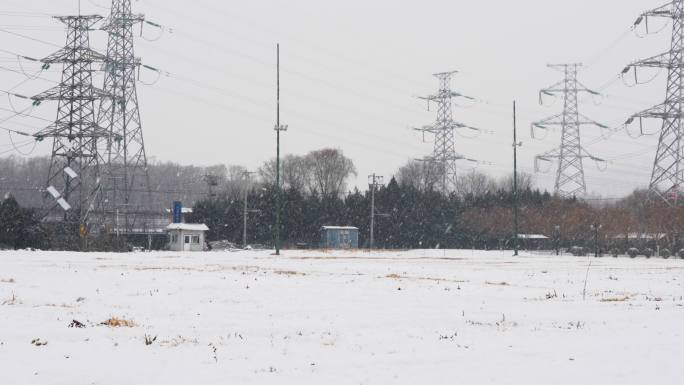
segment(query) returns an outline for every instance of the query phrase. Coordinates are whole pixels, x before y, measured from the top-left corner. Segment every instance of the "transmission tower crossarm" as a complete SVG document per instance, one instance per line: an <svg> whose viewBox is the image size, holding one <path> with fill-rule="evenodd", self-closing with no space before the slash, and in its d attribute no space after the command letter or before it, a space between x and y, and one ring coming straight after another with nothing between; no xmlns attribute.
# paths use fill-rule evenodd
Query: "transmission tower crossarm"
<svg viewBox="0 0 684 385"><path fill-rule="evenodd" d="M100 28L101 30L108 31L114 29L129 27L134 25L145 21L145 15L141 14L133 14L131 13L126 15L113 15L105 19Z"/></svg>
<svg viewBox="0 0 684 385"><path fill-rule="evenodd" d="M92 85L84 85L84 92L76 94L72 93L70 85L60 84L56 86L32 97L30 99L37 102L56 100L85 101L107 98L109 95L102 90Z"/></svg>
<svg viewBox="0 0 684 385"><path fill-rule="evenodd" d="M454 154L436 157L437 156L427 156L421 159L417 159L418 161L427 162L453 161L463 160L474 161L472 162L477 162L477 160L469 159L471 158L466 158L465 156L458 153L454 153Z"/></svg>
<svg viewBox="0 0 684 385"><path fill-rule="evenodd" d="M112 134L107 130L94 123L87 123L82 125L82 128L87 131L69 132L69 124L62 122L56 122L34 134L32 136L38 140L42 140L46 138L63 138L67 139L86 138L111 138ZM114 136L114 140L118 140L118 137Z"/></svg>
<svg viewBox="0 0 684 385"><path fill-rule="evenodd" d="M561 81L540 90L540 94L544 94L550 96L554 96L554 94L558 93L562 93L566 91L566 85L564 81Z"/></svg>
<svg viewBox="0 0 684 385"><path fill-rule="evenodd" d="M635 25L639 25L645 18L650 17L666 17L673 18L682 17L683 15L677 12L675 5L675 0L659 7L646 11L641 14L635 23Z"/></svg>
<svg viewBox="0 0 684 385"><path fill-rule="evenodd" d="M543 154L537 155L536 158L544 160L548 160L560 157L561 156L559 147L555 149L551 150Z"/></svg>
<svg viewBox="0 0 684 385"><path fill-rule="evenodd" d="M667 103L662 103L632 115L627 121L626 124L631 124L634 120L638 118L667 119L681 119L684 115L684 111L678 110L672 111L668 111L667 107Z"/></svg>
<svg viewBox="0 0 684 385"><path fill-rule="evenodd" d="M98 52L86 47L65 47L46 57L38 61L47 64L64 63L70 60L74 55L75 51L77 51L78 57L81 58L84 63L91 62L89 63L103 62L106 60L106 56Z"/></svg>
<svg viewBox="0 0 684 385"><path fill-rule="evenodd" d="M600 128L608 129L609 127L605 125L587 117L585 115L579 114L578 115L580 119L577 124L584 125L592 125L596 126Z"/></svg>
<svg viewBox="0 0 684 385"><path fill-rule="evenodd" d="M532 123L532 126L535 127L544 129L548 127L545 126L562 126L567 124L564 114L558 114L548 118L538 121ZM577 120L576 124L581 125L593 125L597 126L601 128L608 128L608 126L595 121L581 114L578 114L579 119Z"/></svg>
<svg viewBox="0 0 684 385"><path fill-rule="evenodd" d="M540 94L544 94L549 96L553 96L559 93L564 93L568 91L565 81L560 82L555 84L544 89L540 90ZM579 92L585 92L589 93L593 95L600 95L600 93L589 88L585 86L577 80L576 85L581 86L573 90Z"/></svg>
<svg viewBox="0 0 684 385"><path fill-rule="evenodd" d="M442 93L425 96L419 96L418 98L422 100L431 101L438 101L448 99L455 97L459 97L464 98L470 100L476 100L475 98L458 92L451 91L451 92L446 93Z"/></svg>
<svg viewBox="0 0 684 385"><path fill-rule="evenodd" d="M669 69L682 67L682 63L672 63L671 59L671 55L670 51L665 53L661 54L629 64L623 71L623 74L627 73L630 68L642 67L653 68L665 68Z"/></svg>
<svg viewBox="0 0 684 385"><path fill-rule="evenodd" d="M547 125L560 125L564 124L563 118L563 114L561 113L532 123L533 128L534 127L541 128L546 128Z"/></svg>

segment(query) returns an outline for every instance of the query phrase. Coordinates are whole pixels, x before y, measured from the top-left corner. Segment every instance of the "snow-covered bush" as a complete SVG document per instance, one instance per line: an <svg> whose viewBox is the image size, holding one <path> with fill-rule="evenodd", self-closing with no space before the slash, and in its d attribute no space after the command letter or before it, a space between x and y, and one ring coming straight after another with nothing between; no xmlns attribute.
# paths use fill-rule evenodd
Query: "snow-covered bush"
<svg viewBox="0 0 684 385"><path fill-rule="evenodd" d="M617 258L619 255L619 250L616 248L614 248L610 250L610 254L615 258Z"/></svg>
<svg viewBox="0 0 684 385"><path fill-rule="evenodd" d="M579 257L587 255L583 247L575 246L574 246L570 249L570 253L574 256Z"/></svg>
<svg viewBox="0 0 684 385"><path fill-rule="evenodd" d="M649 248L647 248L643 250L643 255L647 256L645 257L647 258L651 258L654 254L654 253L653 249Z"/></svg>
<svg viewBox="0 0 684 385"><path fill-rule="evenodd" d="M678 257L684 259L684 249L683 249L678 252Z"/></svg>
<svg viewBox="0 0 684 385"><path fill-rule="evenodd" d="M639 250L636 248L630 248L629 250L628 248L627 254L628 254L630 258L636 258L639 254Z"/></svg>
<svg viewBox="0 0 684 385"><path fill-rule="evenodd" d="M670 258L671 254L671 252L669 249L665 248L660 250L660 256L665 259L666 259Z"/></svg>

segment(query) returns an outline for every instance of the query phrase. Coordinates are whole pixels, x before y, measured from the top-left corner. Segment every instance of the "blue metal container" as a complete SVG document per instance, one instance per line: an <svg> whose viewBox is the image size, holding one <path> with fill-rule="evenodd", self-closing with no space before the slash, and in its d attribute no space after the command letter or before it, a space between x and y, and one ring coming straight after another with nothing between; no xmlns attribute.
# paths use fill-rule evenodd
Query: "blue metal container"
<svg viewBox="0 0 684 385"><path fill-rule="evenodd" d="M337 226L323 226L321 229L321 247L329 249L358 249L359 230L355 227Z"/></svg>

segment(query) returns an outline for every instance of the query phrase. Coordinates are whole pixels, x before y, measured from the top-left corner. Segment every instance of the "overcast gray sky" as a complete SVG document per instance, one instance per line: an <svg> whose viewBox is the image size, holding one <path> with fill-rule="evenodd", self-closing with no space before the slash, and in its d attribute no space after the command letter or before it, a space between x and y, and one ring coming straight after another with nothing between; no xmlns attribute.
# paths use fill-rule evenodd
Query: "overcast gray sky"
<svg viewBox="0 0 684 385"><path fill-rule="evenodd" d="M522 170L533 173L533 157L559 145L560 132L550 132L541 140L530 139L530 122L561 112L562 100L547 99L549 105L539 106L538 90L561 79L561 74L545 67L547 63L584 62L580 78L586 86L604 91L602 98L583 97L580 112L611 127L619 127L630 114L661 102L664 98L665 71L648 84L632 88L633 78L621 79L616 75L631 61L667 51L671 32L666 20L650 20L652 36L628 31L641 11L661 5L665 0L605 0L389 1L260 0L235 2L211 0L134 0L134 10L166 28L164 33L146 25L135 49L145 63L169 73L156 81L156 73L142 70L140 83L139 94L148 158L198 165L237 164L253 169L275 154L275 43L281 42L282 121L290 126L282 141L283 152L300 154L323 147L338 147L358 165L360 187L371 172L391 176L404 162L430 154L433 146L410 128L432 123L434 116L416 96L434 92L437 84L431 73L459 69L452 83L454 89L479 98L477 103L459 102L453 113L458 121L493 132L473 138L467 131L457 137L457 152L484 162L477 169L499 176L511 171L511 102L516 98L519 106L519 135L525 143L520 153ZM648 184L657 140L656 135L633 139L623 130L602 141L609 133L590 126L582 128L583 141L594 155L611 160L603 172L590 161L585 163L588 187L591 193L613 198ZM60 45L64 42L63 28L46 14L76 14L77 0L3 0L0 6L0 48L33 57L47 56L55 47L9 33L17 33ZM32 72L39 67L34 63L16 61L10 53L0 53L0 66ZM30 118L16 119L1 123L7 127L39 130L46 122ZM82 0L82 13L107 14L108 0ZM8 90L26 79L23 75L0 69L1 89ZM22 84L13 91L28 95L50 87L51 83L38 79ZM57 106L46 102L31 113L53 120ZM554 164L548 173L535 174L540 187L552 189ZM93 47L103 52L106 44L104 32L93 32ZM2 109L24 108L26 100L0 100ZM12 149L8 135L0 134L0 155ZM49 154L50 143L41 143L32 154ZM60 68L53 68L42 76L58 81ZM641 72L640 77L647 81L658 72ZM658 126L655 121L647 127L647 133L657 132ZM474 164L462 164L462 172L473 169Z"/></svg>

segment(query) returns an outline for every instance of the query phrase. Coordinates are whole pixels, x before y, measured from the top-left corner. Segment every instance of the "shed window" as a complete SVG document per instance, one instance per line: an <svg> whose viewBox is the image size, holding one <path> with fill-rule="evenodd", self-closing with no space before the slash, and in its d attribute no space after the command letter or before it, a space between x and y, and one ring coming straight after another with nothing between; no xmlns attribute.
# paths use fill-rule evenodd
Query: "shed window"
<svg viewBox="0 0 684 385"><path fill-rule="evenodd" d="M192 237L192 243L194 244L198 244L200 243L200 239L199 235L196 235Z"/></svg>

